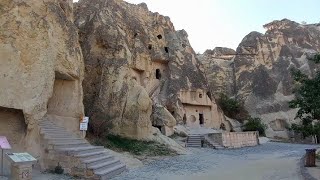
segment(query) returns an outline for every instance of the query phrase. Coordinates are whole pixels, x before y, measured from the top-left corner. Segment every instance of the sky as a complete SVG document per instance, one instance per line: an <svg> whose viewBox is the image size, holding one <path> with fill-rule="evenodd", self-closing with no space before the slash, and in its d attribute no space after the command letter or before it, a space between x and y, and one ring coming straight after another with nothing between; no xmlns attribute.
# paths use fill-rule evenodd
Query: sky
<svg viewBox="0 0 320 180"><path fill-rule="evenodd" d="M265 32L263 25L274 20L279 20L286 18L300 23L304 21L308 23L320 23L320 17L319 9L320 5L320 0L124 0L130 3L137 4L144 2L148 5L149 11L158 12L163 15L169 16L174 25L176 30L185 29L188 33L190 43L196 52L201 53L208 49L212 49L215 47L227 47L235 49L244 37L252 31Z"/></svg>

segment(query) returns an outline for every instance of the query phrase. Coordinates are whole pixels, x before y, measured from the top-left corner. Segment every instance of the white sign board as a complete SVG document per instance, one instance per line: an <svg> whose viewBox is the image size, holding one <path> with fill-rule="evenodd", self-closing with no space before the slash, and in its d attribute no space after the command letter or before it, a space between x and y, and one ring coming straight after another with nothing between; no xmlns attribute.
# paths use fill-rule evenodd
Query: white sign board
<svg viewBox="0 0 320 180"><path fill-rule="evenodd" d="M82 123L83 122L84 123L88 123L89 121L89 117L83 117Z"/></svg>
<svg viewBox="0 0 320 180"><path fill-rule="evenodd" d="M88 123L80 123L80 130L85 131L87 131L88 127Z"/></svg>
<svg viewBox="0 0 320 180"><path fill-rule="evenodd" d="M8 157L14 162L16 163L25 162L32 162L37 161L34 157L27 153L7 153Z"/></svg>

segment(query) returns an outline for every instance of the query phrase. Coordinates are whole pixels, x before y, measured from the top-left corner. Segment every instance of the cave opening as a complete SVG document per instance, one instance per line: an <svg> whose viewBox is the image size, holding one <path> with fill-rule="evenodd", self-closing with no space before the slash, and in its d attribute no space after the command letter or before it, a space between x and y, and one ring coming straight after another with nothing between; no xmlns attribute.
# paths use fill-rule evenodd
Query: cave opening
<svg viewBox="0 0 320 180"><path fill-rule="evenodd" d="M204 123L204 117L203 113L199 113L199 121L200 125L203 125Z"/></svg>
<svg viewBox="0 0 320 180"><path fill-rule="evenodd" d="M159 34L157 37L158 39L162 39L162 35Z"/></svg>
<svg viewBox="0 0 320 180"><path fill-rule="evenodd" d="M165 47L165 52L168 53L169 53L169 48L167 47Z"/></svg>
<svg viewBox="0 0 320 180"><path fill-rule="evenodd" d="M187 122L186 114L184 114L183 119L183 124L186 124Z"/></svg>
<svg viewBox="0 0 320 180"><path fill-rule="evenodd" d="M160 69L156 69L156 79L161 79L161 73Z"/></svg>

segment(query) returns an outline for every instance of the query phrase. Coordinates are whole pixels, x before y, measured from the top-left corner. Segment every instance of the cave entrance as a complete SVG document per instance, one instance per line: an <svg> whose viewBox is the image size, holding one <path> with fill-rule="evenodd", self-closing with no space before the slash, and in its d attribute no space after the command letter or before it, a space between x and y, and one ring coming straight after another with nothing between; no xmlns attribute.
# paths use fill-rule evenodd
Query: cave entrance
<svg viewBox="0 0 320 180"><path fill-rule="evenodd" d="M161 73L160 69L156 69L156 79L161 79Z"/></svg>
<svg viewBox="0 0 320 180"><path fill-rule="evenodd" d="M10 108L0 107L0 135L2 136L6 136L9 142L12 146L14 150L24 150L23 143L23 141L27 131L27 124L25 123L25 119L22 110L19 110Z"/></svg>
<svg viewBox="0 0 320 180"><path fill-rule="evenodd" d="M185 125L187 122L186 114L184 114L183 119L183 124Z"/></svg>
<svg viewBox="0 0 320 180"><path fill-rule="evenodd" d="M161 133L163 133L163 126L158 126L154 125L156 126L152 126L155 127L160 130Z"/></svg>
<svg viewBox="0 0 320 180"><path fill-rule="evenodd" d="M27 125L25 121L24 115L22 110L15 109L3 107L0 107L0 136L5 136L10 144L12 148L11 150L4 150L4 153L11 152L22 152L26 150L25 147L25 139L27 132ZM10 162L8 161L4 158L3 171L4 175L9 175L10 173ZM0 162L2 162L2 158L0 153Z"/></svg>
<svg viewBox="0 0 320 180"><path fill-rule="evenodd" d="M204 117L203 113L199 113L199 124L202 125L204 124Z"/></svg>
<svg viewBox="0 0 320 180"><path fill-rule="evenodd" d="M57 73L56 71L52 95L48 102L47 107L47 112L49 119L55 121L59 125L64 126L65 128L74 130L78 129L78 125L77 125L81 110L79 106L81 99L78 92L82 91L81 90L78 84L79 82L65 74Z"/></svg>

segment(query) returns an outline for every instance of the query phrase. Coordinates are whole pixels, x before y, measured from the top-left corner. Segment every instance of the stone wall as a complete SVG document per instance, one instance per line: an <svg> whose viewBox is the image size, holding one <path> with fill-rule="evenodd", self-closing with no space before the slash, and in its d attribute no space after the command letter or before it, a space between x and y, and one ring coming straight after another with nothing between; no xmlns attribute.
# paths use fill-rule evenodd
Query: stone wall
<svg viewBox="0 0 320 180"><path fill-rule="evenodd" d="M223 146L229 148L238 148L254 146L259 145L258 132L225 132L221 133L217 133L209 134L208 136L213 142L218 143Z"/></svg>

